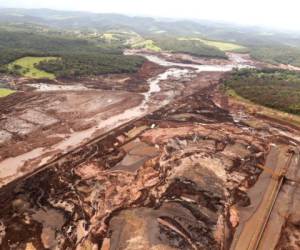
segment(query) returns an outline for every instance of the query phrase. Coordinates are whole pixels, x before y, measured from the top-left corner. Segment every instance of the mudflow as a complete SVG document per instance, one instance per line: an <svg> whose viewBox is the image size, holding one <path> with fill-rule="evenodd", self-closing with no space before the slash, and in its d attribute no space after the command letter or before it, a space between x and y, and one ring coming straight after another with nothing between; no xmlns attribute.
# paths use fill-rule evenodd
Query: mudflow
<svg viewBox="0 0 300 250"><path fill-rule="evenodd" d="M0 249L58 249L124 250L149 249L153 250L184 249L300 249L299 179L299 130L286 123L249 114L242 105L236 106L219 93L218 84L223 77L234 68L266 66L245 55L229 54L229 60L202 59L180 54L149 54L139 51L127 51L126 54L139 54L149 59L137 74L110 75L91 78L42 82L25 79L13 79L16 88L23 91L0 100L1 113L0 126Z"/></svg>

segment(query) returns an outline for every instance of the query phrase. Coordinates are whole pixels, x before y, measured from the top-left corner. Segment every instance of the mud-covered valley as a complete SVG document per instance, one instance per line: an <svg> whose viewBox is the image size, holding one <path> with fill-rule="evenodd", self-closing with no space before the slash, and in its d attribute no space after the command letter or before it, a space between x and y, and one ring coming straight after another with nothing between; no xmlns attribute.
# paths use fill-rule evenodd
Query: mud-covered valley
<svg viewBox="0 0 300 250"><path fill-rule="evenodd" d="M265 67L270 66L252 59L246 54L228 53L229 59L200 59L183 54L151 53L130 49L127 54L143 55L147 60L138 73L132 74L114 74L73 80L54 80L42 81L20 78L14 79L14 86L19 92L0 100L0 249L89 249L93 250L178 249L300 249L299 185L300 181L299 160L300 131L289 124L261 118L249 113L241 106L232 106L227 97L222 95L218 88L221 79L234 68Z"/></svg>

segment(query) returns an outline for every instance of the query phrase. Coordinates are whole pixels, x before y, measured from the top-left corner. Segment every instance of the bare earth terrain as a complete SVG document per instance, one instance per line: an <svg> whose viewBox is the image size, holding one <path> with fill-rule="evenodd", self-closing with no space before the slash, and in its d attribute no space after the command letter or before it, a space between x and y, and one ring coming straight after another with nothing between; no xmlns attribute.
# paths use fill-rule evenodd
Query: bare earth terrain
<svg viewBox="0 0 300 250"><path fill-rule="evenodd" d="M0 100L0 249L99 249L104 250L163 249L300 249L300 221L299 206L300 158L299 153L300 133L297 127L260 118L247 112L242 105L236 106L218 92L218 85L223 76L234 68L271 66L252 60L248 55L229 53L229 60L201 59L182 54L152 53L130 50L126 54L139 54L149 59L137 74L112 75L61 81L41 81L25 79L13 79L14 86L19 92Z"/></svg>

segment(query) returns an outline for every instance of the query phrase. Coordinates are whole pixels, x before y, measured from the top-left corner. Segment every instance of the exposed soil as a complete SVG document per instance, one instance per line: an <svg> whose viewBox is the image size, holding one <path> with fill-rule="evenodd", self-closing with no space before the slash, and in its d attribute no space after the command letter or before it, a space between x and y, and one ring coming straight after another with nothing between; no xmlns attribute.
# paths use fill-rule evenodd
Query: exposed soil
<svg viewBox="0 0 300 250"><path fill-rule="evenodd" d="M107 90L136 92L139 93L146 92L150 86L147 83L147 79L154 77L161 73L163 73L166 69L163 67L148 61L146 61L142 66L137 73L133 74L108 74L97 76L84 77L72 78L63 78L52 80L45 79L39 80L19 78L14 78L10 79L10 82L13 82L13 88L21 90L27 90L34 89L37 84L43 83L56 88L56 90L60 90L59 87L63 90L81 90L86 87L87 88Z"/></svg>
<svg viewBox="0 0 300 250"><path fill-rule="evenodd" d="M6 98L1 106L1 114L0 127L4 133L9 133L12 138L3 142L0 146L1 156L0 160L10 157L14 157L26 152L30 149L33 149L44 146L50 146L66 137L70 133L87 129L95 125L96 120L94 115L110 116L122 112L122 111L135 106L142 101L142 97L136 94L132 94L121 92L97 91L86 91L84 92L47 92L30 94L22 93L12 96ZM11 104L6 106L6 103Z"/></svg>
<svg viewBox="0 0 300 250"><path fill-rule="evenodd" d="M1 114L1 152L0 172L2 187L0 191L0 249L113 249L229 249L243 231L250 217L256 213L273 177L259 166L267 164L272 171L283 162L288 151L297 152L299 131L268 120L259 120L240 107L223 106L220 95L216 95L218 83L225 73L211 70L204 72L202 67L179 66L174 58L166 68L149 63L144 65L139 75L127 76L138 80L132 84L122 75L98 77L94 84L79 82L84 86L95 90L69 91L24 91L0 100ZM297 249L299 232L297 188L290 191L294 196L279 194L283 197L290 197L288 214L282 221L279 232L268 233L277 239L273 249ZM282 191L287 190L298 182L298 158L293 158ZM100 79L110 79L110 83L124 80L124 90L119 82L113 87L126 91L98 90L106 86L100 84ZM142 86L137 92L134 87L140 81ZM256 229L255 225L249 229L249 233ZM30 159L22 163L22 157ZM214 61L210 66L214 66L218 62Z"/></svg>

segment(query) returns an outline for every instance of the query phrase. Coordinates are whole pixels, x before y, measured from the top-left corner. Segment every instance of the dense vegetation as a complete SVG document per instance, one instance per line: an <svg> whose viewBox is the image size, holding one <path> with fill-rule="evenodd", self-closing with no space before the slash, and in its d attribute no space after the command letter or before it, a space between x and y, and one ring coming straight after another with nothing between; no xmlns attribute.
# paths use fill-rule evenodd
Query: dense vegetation
<svg viewBox="0 0 300 250"><path fill-rule="evenodd" d="M193 55L200 56L226 58L225 53L214 47L206 45L200 41L196 40L180 40L170 36L155 36L155 40L147 40L136 33L132 32L106 33L99 37L95 35L88 34L81 37L64 33L52 32L38 32L33 29L30 33L30 29L23 30L14 28L14 30L0 29L0 72L38 78L53 78L53 74L58 77L68 77L109 73L114 73L135 72L140 66L144 60L139 57L131 56L124 56L121 50L127 46L137 48L143 47L157 51L161 48L165 50L188 53ZM39 58L45 58L47 57L57 57L58 59L39 62Z"/></svg>
<svg viewBox="0 0 300 250"><path fill-rule="evenodd" d="M143 63L144 59L140 57L131 56L115 55L109 55L105 54L95 55L78 54L74 55L64 55L58 59L43 61L38 64L37 68L44 71L52 73L59 77L69 77L74 76L95 75L107 73L116 73L135 72L138 67Z"/></svg>
<svg viewBox="0 0 300 250"><path fill-rule="evenodd" d="M221 58L227 58L226 54L222 51L217 48L210 46L209 46L198 40L184 40L178 39L174 37L160 36L162 37L156 37L152 39L158 47L164 50L175 52L186 53L196 56L214 57Z"/></svg>
<svg viewBox="0 0 300 250"><path fill-rule="evenodd" d="M268 69L261 70L247 69L242 69L244 70L235 71L229 78L224 81L224 85L227 90L234 90L238 95L256 103L268 107L295 114L300 115L300 73L296 72L282 70Z"/></svg>
<svg viewBox="0 0 300 250"><path fill-rule="evenodd" d="M93 42L86 39L81 39L74 37L63 35L50 35L47 33L42 33L23 31L14 31L0 30L0 73L9 73L19 75L24 73L19 66L15 62L13 67L9 66L16 60L25 57L43 57L52 56L64 58L60 62L58 66L59 69L53 70L53 66L47 67L52 70L49 73L56 72L60 75L68 76L88 74L93 74L127 72L136 71L143 62L142 58L131 56L123 56L122 51L118 46L107 44L101 41ZM40 66L45 69L47 68L46 63ZM63 63L67 65L60 65ZM72 71L71 67L74 67Z"/></svg>
<svg viewBox="0 0 300 250"><path fill-rule="evenodd" d="M18 59L8 65L7 67L10 74L20 75L32 78L38 78L36 79L43 78L54 79L56 75L37 69L37 66L40 62L50 60L56 59L56 57L24 57L19 59Z"/></svg>
<svg viewBox="0 0 300 250"><path fill-rule="evenodd" d="M121 52L124 47L145 48L155 51L165 50L188 53L193 55L200 56L226 58L224 51L238 50L243 52L250 51L251 55L256 59L275 64L282 63L300 66L300 33L283 33L276 31L250 27L246 27L210 22L200 21L202 22L183 20L159 20L151 18L134 17L112 14L99 14L84 12L73 12L38 9L34 10L16 9L0 9L0 72L8 72L6 65L20 58L28 56L36 57L47 56L55 56L63 58L60 63L67 63L64 68L60 64L60 70L54 69L60 75L69 74L66 72L85 74L96 65L98 70L90 73L103 72L130 72L141 60L134 57L130 58L129 65L123 64L125 61ZM86 64L91 61L90 65L77 65L72 72L70 60L83 56ZM118 55L122 63L112 69ZM183 37L194 38L186 40L178 39ZM17 75L19 70L9 72ZM104 57L106 61L104 65L101 61ZM47 65L53 71L53 66ZM94 61L98 55L98 62ZM48 67L42 64L43 69ZM91 60L85 60L90 56Z"/></svg>
<svg viewBox="0 0 300 250"><path fill-rule="evenodd" d="M251 50L251 56L256 59L267 62L273 64L289 64L300 67L300 49L298 48L281 45L273 46L275 45L271 46L267 46L269 47L261 46L254 46Z"/></svg>

